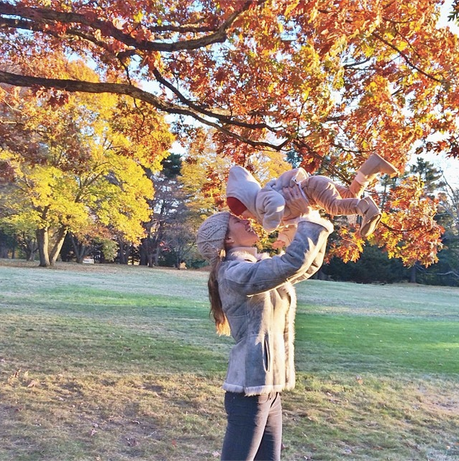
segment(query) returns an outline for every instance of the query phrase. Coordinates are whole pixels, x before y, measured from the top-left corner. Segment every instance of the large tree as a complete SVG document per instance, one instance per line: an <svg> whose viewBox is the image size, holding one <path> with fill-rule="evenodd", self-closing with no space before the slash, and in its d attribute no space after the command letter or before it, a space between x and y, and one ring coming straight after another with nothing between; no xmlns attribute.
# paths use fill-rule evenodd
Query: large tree
<svg viewBox="0 0 459 461"><path fill-rule="evenodd" d="M53 96L36 94L29 91L17 91L7 87L0 102L2 144L0 148L0 162L3 166L3 183L0 189L0 225L23 232L34 230L39 246L40 266L52 265L58 256L66 234L70 231L77 236L83 236L98 229L106 235L107 231L128 241L138 240L143 234L142 222L149 220L150 212L147 200L153 195L152 182L146 177L144 167L158 168L172 141L167 125L155 112L146 117L146 111L138 113L131 100L126 101L115 95L73 95L56 103ZM93 73L79 63L68 63L77 72Z"/></svg>
<svg viewBox="0 0 459 461"><path fill-rule="evenodd" d="M175 122L189 135L185 125L191 118L216 129L215 146L217 152L229 154L237 163L245 164L252 153L264 148L288 151L293 145L301 149L302 165L314 172L325 158L328 171L345 180L374 150L403 170L412 146L458 157L457 120L459 102L457 38L446 28L436 28L442 0L388 0L369 2L353 0L165 0L161 2L116 0L71 2L31 0L0 2L0 54L4 64L0 74L0 82L23 86L37 86L65 91L106 92L125 94L167 113L178 115ZM92 61L99 79L61 78L56 71L54 57L57 53ZM415 210L427 215L426 235L432 228L431 216L436 211L434 202ZM410 182L397 190L403 196L413 192ZM429 135L443 132L442 140L430 140ZM431 240L436 242L436 229Z"/></svg>

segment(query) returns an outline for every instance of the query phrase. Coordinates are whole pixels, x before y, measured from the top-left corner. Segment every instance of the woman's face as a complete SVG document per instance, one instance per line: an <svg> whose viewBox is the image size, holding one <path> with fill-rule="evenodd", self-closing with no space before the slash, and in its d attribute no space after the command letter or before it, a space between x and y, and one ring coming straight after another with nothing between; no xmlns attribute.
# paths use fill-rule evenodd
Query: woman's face
<svg viewBox="0 0 459 461"><path fill-rule="evenodd" d="M228 247L240 247L238 246L247 247L254 246L258 242L259 238L256 232L252 228L249 220L240 218L231 214L229 221L228 228L228 232L226 242Z"/></svg>

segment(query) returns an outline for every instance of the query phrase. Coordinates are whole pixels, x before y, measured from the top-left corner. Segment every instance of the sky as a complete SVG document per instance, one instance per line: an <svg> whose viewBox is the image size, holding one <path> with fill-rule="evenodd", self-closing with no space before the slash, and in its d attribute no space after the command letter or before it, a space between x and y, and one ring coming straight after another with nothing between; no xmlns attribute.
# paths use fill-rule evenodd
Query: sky
<svg viewBox="0 0 459 461"><path fill-rule="evenodd" d="M422 157L433 164L437 168L443 171L445 177L448 183L454 188L459 188L459 159L446 158L446 156L428 155L423 154ZM447 19L449 13L452 9L452 0L446 0L441 11L441 16L438 25L440 27L449 27L451 31L458 35L459 35L459 28L456 24L449 21Z"/></svg>

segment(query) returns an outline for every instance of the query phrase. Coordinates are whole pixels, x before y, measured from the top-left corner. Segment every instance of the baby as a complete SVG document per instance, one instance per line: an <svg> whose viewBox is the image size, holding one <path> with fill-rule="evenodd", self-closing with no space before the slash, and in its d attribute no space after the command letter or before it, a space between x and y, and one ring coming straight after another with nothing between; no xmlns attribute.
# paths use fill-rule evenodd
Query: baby
<svg viewBox="0 0 459 461"><path fill-rule="evenodd" d="M234 214L252 218L261 224L266 231L271 232L279 228L279 239L273 246L278 247L288 245L291 241L295 232L296 220L300 214L294 210L290 210L283 195L283 188L298 184L305 201L304 206L305 214L311 211L322 209L332 215L350 215L357 214L362 217L360 231L361 237L367 237L373 233L381 218L381 212L371 197L360 198L366 186L374 180L379 172L393 176L398 174L396 168L377 154L372 154L359 169L352 183L348 188L334 183L330 178L320 175L310 175L302 168L293 169L270 181L262 188L252 175L244 168L240 166L234 166L230 169L226 193L228 206Z"/></svg>

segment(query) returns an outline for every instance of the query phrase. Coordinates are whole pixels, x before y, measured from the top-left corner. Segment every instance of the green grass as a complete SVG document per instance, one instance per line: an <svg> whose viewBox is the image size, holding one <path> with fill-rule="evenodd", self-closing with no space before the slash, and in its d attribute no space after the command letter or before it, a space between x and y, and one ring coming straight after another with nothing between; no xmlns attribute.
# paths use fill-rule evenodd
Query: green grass
<svg viewBox="0 0 459 461"><path fill-rule="evenodd" d="M429 374L441 373L448 374L459 374L459 330L452 320L400 318L335 316L300 313L297 318L297 345L302 350L314 350L314 356L319 358L319 367L310 369L314 371L328 367L332 370L345 370L351 361L353 368L380 373L382 368L386 371L395 370L401 372L406 369ZM301 368L307 369L307 358ZM340 350L339 356L334 352Z"/></svg>
<svg viewBox="0 0 459 461"><path fill-rule="evenodd" d="M39 461L210 460L218 459L225 426L222 384L232 340L216 336L209 316L205 272L183 271L137 267L60 264L51 270L5 260L0 261L0 461ZM284 460L363 460L400 461L425 460L448 461L459 460L459 289L410 285L359 285L311 280L298 285L298 310L296 324L297 389L284 393Z"/></svg>

